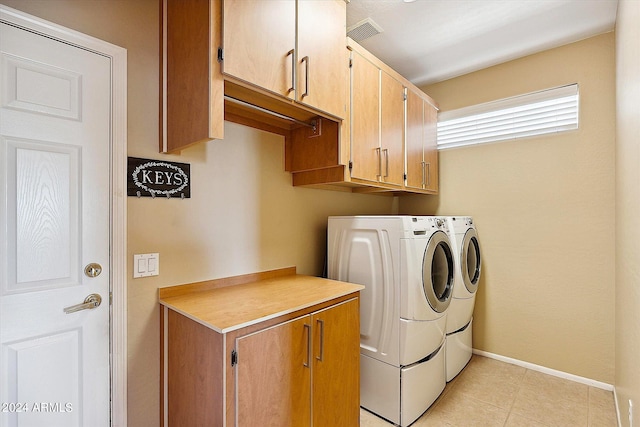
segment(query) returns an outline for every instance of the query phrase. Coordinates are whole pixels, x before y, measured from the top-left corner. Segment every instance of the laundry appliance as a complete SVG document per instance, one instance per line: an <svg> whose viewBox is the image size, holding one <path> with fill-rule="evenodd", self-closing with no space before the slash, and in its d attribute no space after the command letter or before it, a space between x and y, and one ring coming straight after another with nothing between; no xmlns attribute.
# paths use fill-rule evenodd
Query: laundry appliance
<svg viewBox="0 0 640 427"><path fill-rule="evenodd" d="M408 426L424 413L440 394L446 385L444 344L446 330L447 310L452 298L454 279L454 258L446 222L440 218L416 216L357 216L353 217L330 217L328 221L328 256L327 269L329 278L365 285L360 297L361 401L362 407L402 427Z"/></svg>
<svg viewBox="0 0 640 427"><path fill-rule="evenodd" d="M446 382L450 381L462 371L472 357L472 324L476 293L480 279L481 267L481 254L478 236L472 217L455 216L442 218L447 222L451 237L452 248L454 253L455 276L453 295L447 314L446 335Z"/></svg>

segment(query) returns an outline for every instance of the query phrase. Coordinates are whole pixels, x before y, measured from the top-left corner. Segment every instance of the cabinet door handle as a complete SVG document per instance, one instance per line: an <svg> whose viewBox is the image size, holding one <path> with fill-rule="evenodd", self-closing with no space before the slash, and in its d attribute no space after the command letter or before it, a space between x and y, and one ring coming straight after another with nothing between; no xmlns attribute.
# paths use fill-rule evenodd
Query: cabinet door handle
<svg viewBox="0 0 640 427"><path fill-rule="evenodd" d="M304 324L304 329L306 333L307 339L307 350L306 359L304 363L303 361L303 366L308 367L306 368L310 367L311 341L311 329L310 325L306 324Z"/></svg>
<svg viewBox="0 0 640 427"><path fill-rule="evenodd" d="M292 77L292 86L288 90L289 93L295 91L296 85L296 61L295 48L290 50L287 54L287 56L291 55Z"/></svg>
<svg viewBox="0 0 640 427"><path fill-rule="evenodd" d="M301 95L301 99L309 95L309 77L310 73L309 68L309 58L310 57L306 56L302 58L301 62L305 62L305 92Z"/></svg>
<svg viewBox="0 0 640 427"><path fill-rule="evenodd" d="M426 162L422 161L421 164L422 173L422 177L421 186L424 186L425 184L426 179L425 178L426 166Z"/></svg>
<svg viewBox="0 0 640 427"><path fill-rule="evenodd" d="M375 149L378 155L378 158L379 170L376 176L382 178L382 155L381 148L379 147Z"/></svg>
<svg viewBox="0 0 640 427"><path fill-rule="evenodd" d="M317 322L320 328L320 344L319 355L315 358L319 361L323 361L324 349L324 321L318 318Z"/></svg>
<svg viewBox="0 0 640 427"><path fill-rule="evenodd" d="M426 186L429 187L430 185L430 163L426 163L427 173L426 172L427 178L427 182Z"/></svg>
<svg viewBox="0 0 640 427"><path fill-rule="evenodd" d="M385 152L386 170L385 168L386 171L384 176L385 178L389 176L389 156L388 149L384 149L383 151Z"/></svg>

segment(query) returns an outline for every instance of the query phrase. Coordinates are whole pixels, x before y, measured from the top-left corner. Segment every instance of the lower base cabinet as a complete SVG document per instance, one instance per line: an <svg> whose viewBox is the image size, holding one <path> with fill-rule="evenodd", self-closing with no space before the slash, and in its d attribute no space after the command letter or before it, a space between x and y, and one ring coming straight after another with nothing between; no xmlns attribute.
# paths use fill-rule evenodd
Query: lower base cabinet
<svg viewBox="0 0 640 427"><path fill-rule="evenodd" d="M359 374L352 369L358 364L359 348L352 345L359 340L359 331L343 326L357 324L359 315L357 300L351 300L324 310L236 339L237 360L236 369L237 383L238 427L271 426L275 427L290 426L357 426L359 422Z"/></svg>
<svg viewBox="0 0 640 427"><path fill-rule="evenodd" d="M169 307L162 305L161 316L163 356L162 417L164 427L192 426L285 427L327 427L359 425L359 294L355 292L311 307L224 333L220 333Z"/></svg>

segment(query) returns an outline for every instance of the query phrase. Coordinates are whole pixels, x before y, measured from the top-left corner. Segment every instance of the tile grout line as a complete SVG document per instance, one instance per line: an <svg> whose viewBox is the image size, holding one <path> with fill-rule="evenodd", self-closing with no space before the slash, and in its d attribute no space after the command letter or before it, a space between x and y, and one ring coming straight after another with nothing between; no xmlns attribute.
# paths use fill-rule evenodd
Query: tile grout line
<svg viewBox="0 0 640 427"><path fill-rule="evenodd" d="M504 427L507 425L512 414L513 408L522 388L522 385L528 369L526 367L524 373L520 379L518 385L518 389L512 401L508 411L507 418L503 426Z"/></svg>

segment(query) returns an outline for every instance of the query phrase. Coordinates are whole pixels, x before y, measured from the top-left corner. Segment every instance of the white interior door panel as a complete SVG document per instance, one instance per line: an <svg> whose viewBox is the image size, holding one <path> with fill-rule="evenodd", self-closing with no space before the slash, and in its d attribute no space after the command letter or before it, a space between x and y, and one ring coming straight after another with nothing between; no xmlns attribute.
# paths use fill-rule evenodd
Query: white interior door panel
<svg viewBox="0 0 640 427"><path fill-rule="evenodd" d="M0 416L1 426L108 426L110 422L110 367L109 363L110 299L110 160L111 62L110 58L1 22L0 28L0 401L4 406ZM101 296L102 304L67 313L63 309L81 304L92 294ZM92 263L101 265L101 274L85 274L85 266Z"/></svg>

